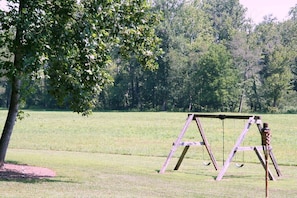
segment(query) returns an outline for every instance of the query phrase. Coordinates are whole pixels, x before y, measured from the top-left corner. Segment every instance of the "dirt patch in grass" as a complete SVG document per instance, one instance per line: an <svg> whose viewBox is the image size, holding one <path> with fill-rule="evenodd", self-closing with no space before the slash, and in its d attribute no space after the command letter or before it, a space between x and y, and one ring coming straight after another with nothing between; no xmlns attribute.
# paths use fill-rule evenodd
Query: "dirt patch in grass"
<svg viewBox="0 0 297 198"><path fill-rule="evenodd" d="M3 165L0 169L0 178L3 179L9 179L7 180L16 179L38 179L55 177L57 175L56 174L53 170L46 168L41 167L31 166L24 164L10 164L8 163Z"/></svg>

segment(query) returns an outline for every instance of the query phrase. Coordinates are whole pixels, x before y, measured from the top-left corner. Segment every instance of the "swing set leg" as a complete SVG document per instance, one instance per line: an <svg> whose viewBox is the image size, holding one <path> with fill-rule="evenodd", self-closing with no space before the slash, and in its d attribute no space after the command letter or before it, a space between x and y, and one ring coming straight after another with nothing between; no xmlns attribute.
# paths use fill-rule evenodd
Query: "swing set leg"
<svg viewBox="0 0 297 198"><path fill-rule="evenodd" d="M260 152L257 148L256 146L254 149L254 150L260 161L264 169L266 170L266 165L265 161L262 156ZM272 174L270 170L269 169L267 170L268 172L269 179L275 181L275 179Z"/></svg>
<svg viewBox="0 0 297 198"><path fill-rule="evenodd" d="M176 165L174 169L174 170L178 170L183 160L185 155L186 155L187 152L190 147L191 146L185 146L185 147Z"/></svg>

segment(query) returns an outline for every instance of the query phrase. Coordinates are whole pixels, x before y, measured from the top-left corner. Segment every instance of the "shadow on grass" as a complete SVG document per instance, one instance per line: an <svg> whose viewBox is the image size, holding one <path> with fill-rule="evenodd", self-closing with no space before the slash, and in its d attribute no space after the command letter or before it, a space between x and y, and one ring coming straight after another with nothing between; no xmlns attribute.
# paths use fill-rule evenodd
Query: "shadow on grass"
<svg viewBox="0 0 297 198"><path fill-rule="evenodd" d="M57 179L55 173L54 175L38 172L30 171L26 171L31 167L25 164L21 164L15 161L9 161L6 163L15 167L11 168L7 168L4 166L5 167L0 168L0 181L20 182L25 183L34 183L53 182L74 183L76 182L64 180L59 177L61 179ZM34 167L34 169L38 169L41 170L45 168L40 167Z"/></svg>
<svg viewBox="0 0 297 198"><path fill-rule="evenodd" d="M168 170L165 172L169 174L173 173L177 173L178 172L182 174L189 175L197 176L208 177L212 179L210 180L216 181L218 175L216 175L220 172L212 172L204 171L202 170L201 172L197 173L198 172L194 170L190 171L185 170L181 171L173 170ZM257 179L262 176L261 175L257 175L253 174L249 175L250 174L245 174L239 173L238 175L228 173L230 174L223 175L223 176L222 180L218 180L220 181L224 180L241 179L251 179L255 178ZM157 171L155 168L155 172L159 174L160 172L159 168Z"/></svg>
<svg viewBox="0 0 297 198"><path fill-rule="evenodd" d="M29 183L33 183L50 182L62 182L62 181L50 178L51 177L41 177L30 174L26 174L15 171L7 171L3 172L0 172L0 181L9 181L16 182Z"/></svg>

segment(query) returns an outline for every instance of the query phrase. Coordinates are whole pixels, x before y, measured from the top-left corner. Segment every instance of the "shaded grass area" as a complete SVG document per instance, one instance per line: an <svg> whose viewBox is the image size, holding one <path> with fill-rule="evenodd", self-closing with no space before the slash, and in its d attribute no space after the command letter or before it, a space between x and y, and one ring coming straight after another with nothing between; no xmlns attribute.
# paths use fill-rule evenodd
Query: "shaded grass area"
<svg viewBox="0 0 297 198"><path fill-rule="evenodd" d="M265 197L264 170L253 152L238 153L235 160L246 165L242 168L236 168L233 162L221 182L214 181L218 173L212 166L204 166L202 162L209 160L205 150L199 147L190 149L179 171L172 171L182 149L179 149L169 165L166 173L162 175L158 173L166 158L173 142L177 137L187 117L187 113L96 113L88 117L82 117L70 112L29 112L30 116L24 120L17 122L16 128L12 137L7 159L11 161L50 168L56 171L57 177L50 179L44 179L28 182L0 180L1 197L173 197L177 196L198 197ZM294 197L297 193L296 185L297 177L297 151L296 147L297 137L296 115L262 115L263 121L269 123L273 134L272 139L273 150L284 176L275 181L270 183L270 197ZM226 159L245 123L244 121L225 120L223 124L219 119L202 119L202 123L214 153L221 168L223 159ZM259 145L261 140L256 128L251 128L245 140L244 145ZM185 136L185 141L200 141L200 136L197 132L197 128L193 122ZM6 111L0 111L0 116L4 119Z"/></svg>

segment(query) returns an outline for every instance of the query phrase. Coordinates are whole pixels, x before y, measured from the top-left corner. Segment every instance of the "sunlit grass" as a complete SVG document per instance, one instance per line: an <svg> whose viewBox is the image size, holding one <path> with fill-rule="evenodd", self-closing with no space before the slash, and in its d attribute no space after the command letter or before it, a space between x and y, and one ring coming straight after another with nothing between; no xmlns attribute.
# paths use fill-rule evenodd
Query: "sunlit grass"
<svg viewBox="0 0 297 198"><path fill-rule="evenodd" d="M177 197L264 197L264 170L254 152L250 151L237 154L234 160L245 164L243 168L237 168L232 162L222 181L216 183L215 178L218 173L212 166L204 166L202 161L209 161L207 152L200 147L190 148L186 157L179 171L173 171L174 166L180 154L182 149L178 149L165 174L158 174L172 146L184 124L188 113L168 113L164 112L146 113L128 113L116 112L94 113L90 117L85 117L69 112L49 112L25 111L31 116L17 122L8 151L7 160L22 163L50 168L57 172L57 177L50 179L30 182L1 180L1 197ZM297 137L297 115L262 115L263 122L268 122L273 134L272 139L273 152L284 176L270 183L270 197L294 197L297 193L296 185L297 177L297 151L296 147ZM224 120L224 124L220 119L201 119L207 137L211 145L213 152L221 168L223 158L226 159L236 140L243 129L245 121L239 120ZM245 146L259 145L261 141L260 136L256 128L252 127L244 142ZM184 141L200 141L201 139L194 121L184 136ZM0 116L4 121L6 111L0 111Z"/></svg>
<svg viewBox="0 0 297 198"><path fill-rule="evenodd" d="M17 122L11 141L10 148L71 151L103 153L149 156L167 156L172 144L178 136L182 128L187 117L187 113L121 113L117 112L101 113L95 113L88 117L83 117L70 112L42 112L28 111L30 116L23 120ZM272 141L273 151L280 164L289 165L297 165L297 151L296 147L297 137L297 126L295 123L297 119L297 115L292 115L262 115L262 122L268 122L272 132ZM218 119L203 118L201 121L207 137L211 145L215 156L220 160L227 156L233 147L238 137L244 128L246 120L235 120L227 119L223 121ZM256 126L252 126L243 142L243 146L249 146L260 145L261 139ZM194 121L190 126L184 137L184 141L200 141L201 139ZM235 159L247 162L257 162L253 152L238 153ZM202 148L194 148L199 151L194 154L200 159L203 152ZM5 112L1 110L2 117L4 118Z"/></svg>

